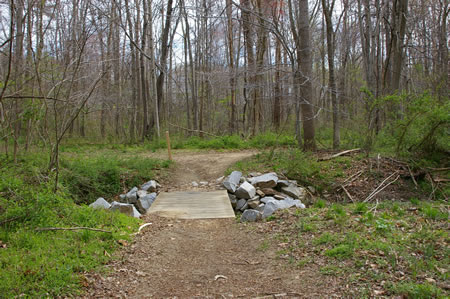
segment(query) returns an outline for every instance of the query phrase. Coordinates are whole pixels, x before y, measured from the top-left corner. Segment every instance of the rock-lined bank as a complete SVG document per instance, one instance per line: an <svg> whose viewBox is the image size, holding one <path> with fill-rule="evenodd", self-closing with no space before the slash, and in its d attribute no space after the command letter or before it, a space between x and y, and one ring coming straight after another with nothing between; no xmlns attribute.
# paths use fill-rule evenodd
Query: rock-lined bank
<svg viewBox="0 0 450 299"><path fill-rule="evenodd" d="M160 190L161 186L158 182L154 180L150 180L139 187L134 187L126 193L119 196L119 201L114 201L110 203L101 197L91 204L90 203L90 207L94 208L105 209L113 211L118 211L132 217L139 218L143 214L145 214L155 200Z"/></svg>
<svg viewBox="0 0 450 299"><path fill-rule="evenodd" d="M306 208L302 202L306 197L307 194L306 189L298 185L297 181L280 179L278 175L274 172L262 174L260 173L250 173L245 178L240 171L233 171L223 182L223 186L227 189L229 198L232 206L236 212L242 212L241 219L242 222L251 221L256 221L271 216L277 210L291 208L289 207Z"/></svg>

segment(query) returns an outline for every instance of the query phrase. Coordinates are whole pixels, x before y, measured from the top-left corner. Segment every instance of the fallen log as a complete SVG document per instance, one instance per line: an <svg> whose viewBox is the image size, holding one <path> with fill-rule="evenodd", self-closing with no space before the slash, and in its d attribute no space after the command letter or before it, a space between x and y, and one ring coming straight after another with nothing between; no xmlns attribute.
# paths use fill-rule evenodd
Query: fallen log
<svg viewBox="0 0 450 299"><path fill-rule="evenodd" d="M346 155L351 153L360 151L360 148L355 148L357 149L346 150L336 154L326 157L319 158L318 161L325 161L330 160L336 158L340 156Z"/></svg>

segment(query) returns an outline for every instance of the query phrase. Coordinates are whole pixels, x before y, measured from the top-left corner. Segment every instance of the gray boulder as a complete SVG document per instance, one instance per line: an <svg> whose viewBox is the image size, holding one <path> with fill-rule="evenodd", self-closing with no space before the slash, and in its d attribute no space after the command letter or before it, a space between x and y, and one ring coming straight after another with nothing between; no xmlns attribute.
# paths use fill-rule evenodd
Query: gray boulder
<svg viewBox="0 0 450 299"><path fill-rule="evenodd" d="M249 199L253 198L256 194L256 190L254 186L247 182L243 182L236 191L235 194L238 198L242 198Z"/></svg>
<svg viewBox="0 0 450 299"><path fill-rule="evenodd" d="M224 180L223 185L229 192L233 193L235 192L238 185L242 176L242 173L238 171L234 171Z"/></svg>
<svg viewBox="0 0 450 299"><path fill-rule="evenodd" d="M119 197L122 203L123 202L127 202L126 199L127 199L126 194L120 194Z"/></svg>
<svg viewBox="0 0 450 299"><path fill-rule="evenodd" d="M159 184L154 180L150 180L142 185L141 188L142 190L150 192L156 192L159 187L158 188Z"/></svg>
<svg viewBox="0 0 450 299"><path fill-rule="evenodd" d="M137 187L133 187L126 195L126 197L128 201L128 203L135 203L137 199L137 193L138 189Z"/></svg>
<svg viewBox="0 0 450 299"><path fill-rule="evenodd" d="M104 198L100 197L94 202L89 205L91 208L98 209L109 209L111 206Z"/></svg>
<svg viewBox="0 0 450 299"><path fill-rule="evenodd" d="M269 202L274 201L272 202L278 201L273 197L267 196L265 197L260 199L261 202L265 204L267 204Z"/></svg>
<svg viewBox="0 0 450 299"><path fill-rule="evenodd" d="M287 187L282 187L281 189L283 192L284 193L296 199L304 200L306 196L306 191L304 188L295 186L294 185L290 185Z"/></svg>
<svg viewBox="0 0 450 299"><path fill-rule="evenodd" d="M293 180L279 180L278 183L278 187L282 188L283 187L287 187L292 185L297 186L297 181Z"/></svg>
<svg viewBox="0 0 450 299"><path fill-rule="evenodd" d="M230 202L233 208L236 208L237 202L238 201L237 198L234 194L230 193L228 193L228 196L230 200Z"/></svg>
<svg viewBox="0 0 450 299"><path fill-rule="evenodd" d="M145 197L148 193L148 192L144 190L140 190L136 192L138 193L137 194L138 198L140 198Z"/></svg>
<svg viewBox="0 0 450 299"><path fill-rule="evenodd" d="M251 178L250 182L253 186L263 188L271 188L276 187L278 182L278 178L276 173L272 172L272 173L263 174L263 175Z"/></svg>
<svg viewBox="0 0 450 299"><path fill-rule="evenodd" d="M116 202L114 201L111 205L110 211L118 211L132 217L139 218L141 215L134 206L135 205L129 204Z"/></svg>
<svg viewBox="0 0 450 299"><path fill-rule="evenodd" d="M150 193L138 199L135 205L137 209L141 214L145 214L155 200L157 196L157 193Z"/></svg>
<svg viewBox="0 0 450 299"><path fill-rule="evenodd" d="M241 216L240 221L243 222L254 222L262 218L262 216L261 212L258 211L253 209L247 209L249 210L245 210Z"/></svg>
<svg viewBox="0 0 450 299"><path fill-rule="evenodd" d="M243 207L248 206L247 201L244 199L239 199L236 204L236 208L234 209L239 210L241 210Z"/></svg>
<svg viewBox="0 0 450 299"><path fill-rule="evenodd" d="M270 203L265 204L262 214L262 218L266 218L270 216L277 210L278 210L278 206L273 202L268 202Z"/></svg>

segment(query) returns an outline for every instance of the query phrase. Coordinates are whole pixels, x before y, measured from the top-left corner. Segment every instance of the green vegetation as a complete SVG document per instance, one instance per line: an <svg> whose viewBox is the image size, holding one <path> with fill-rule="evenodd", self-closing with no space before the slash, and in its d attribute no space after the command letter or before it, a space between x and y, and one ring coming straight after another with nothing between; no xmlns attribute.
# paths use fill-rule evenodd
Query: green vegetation
<svg viewBox="0 0 450 299"><path fill-rule="evenodd" d="M83 280L81 274L86 271L97 270L111 258L115 249L130 238L130 233L135 233L140 221L122 214L96 210L74 203L89 203L99 196L103 196L108 199L124 190L153 177L156 169L161 169L170 165L165 161L140 158L125 157L119 158L113 153L104 152L95 156L79 149L76 155L73 150L62 153L60 181L58 192L53 193L54 172L48 174L46 170L48 163L46 156L38 153L32 153L22 157L17 165L4 156L0 156L0 293L0 297L12 297L25 295L27 297L53 297L79 294ZM43 227L86 227L102 229L112 233L85 230L71 231L48 231L38 232L34 229Z"/></svg>
<svg viewBox="0 0 450 299"><path fill-rule="evenodd" d="M279 211L275 213L277 221L274 231L282 231L273 237L276 242L283 241L283 257L294 264L303 267L313 267L313 265L324 265L317 269L319 275L332 275L338 277L343 285L349 285L348 297L374 296L373 289L386 296L402 295L408 298L444 298L450 295L445 286L449 278L450 264L450 251L448 246L450 239L448 229L449 205L445 202L431 202L421 201L415 204L408 202L394 202L386 201L374 208L377 204L360 204L333 205L326 207ZM312 230L304 229L304 223L312 224L316 229ZM332 221L345 215L346 222ZM340 275L340 273L349 273L349 275Z"/></svg>

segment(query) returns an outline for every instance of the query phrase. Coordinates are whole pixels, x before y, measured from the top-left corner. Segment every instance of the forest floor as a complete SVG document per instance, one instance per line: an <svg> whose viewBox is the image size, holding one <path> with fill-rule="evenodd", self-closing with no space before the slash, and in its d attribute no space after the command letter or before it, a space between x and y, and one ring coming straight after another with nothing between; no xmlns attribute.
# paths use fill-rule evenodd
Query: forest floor
<svg viewBox="0 0 450 299"><path fill-rule="evenodd" d="M406 295L424 297L439 297L448 293L449 285L444 283L448 277L448 245L448 204L417 206L417 202L391 206L379 204L372 206L362 204L325 207L323 202L305 210L277 212L276 216L264 222L241 224L234 219L182 220L163 218L153 215L144 216L143 222L152 222L131 243L123 242L123 248L115 259L106 266L105 272L85 274L85 297L174 298L264 298L385 297ZM181 150L174 153L175 164L160 180L165 191L177 191L197 189L206 190L218 188L216 180L238 161L250 158L256 151L210 152L196 152ZM192 181L198 182L205 181L210 182L206 187L192 187ZM427 261L426 265L413 266L422 256ZM148 156L159 158L164 157L165 153L157 152ZM398 237L397 229L405 234ZM417 226L417 220L421 223L419 232ZM426 247L430 242L433 247Z"/></svg>

